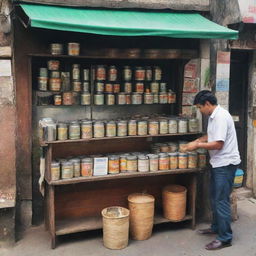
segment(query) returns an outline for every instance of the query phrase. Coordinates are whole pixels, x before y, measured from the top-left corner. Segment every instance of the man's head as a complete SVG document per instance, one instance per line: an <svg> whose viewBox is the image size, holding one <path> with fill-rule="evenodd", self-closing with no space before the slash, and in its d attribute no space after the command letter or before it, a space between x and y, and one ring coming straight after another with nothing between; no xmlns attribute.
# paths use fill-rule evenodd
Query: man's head
<svg viewBox="0 0 256 256"><path fill-rule="evenodd" d="M207 115L211 115L217 105L217 98L213 95L211 91L205 90L201 91L195 96L194 102L193 104L197 106L202 114Z"/></svg>

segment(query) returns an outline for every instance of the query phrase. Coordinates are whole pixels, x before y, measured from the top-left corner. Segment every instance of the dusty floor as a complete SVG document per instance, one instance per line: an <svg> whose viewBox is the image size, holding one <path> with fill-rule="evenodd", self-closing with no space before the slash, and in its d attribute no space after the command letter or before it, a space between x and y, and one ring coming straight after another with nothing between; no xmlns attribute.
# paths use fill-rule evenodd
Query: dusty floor
<svg viewBox="0 0 256 256"><path fill-rule="evenodd" d="M129 241L129 246L122 250L113 251L105 248L102 243L102 237L100 232L89 232L70 236L62 237L56 249L50 249L50 243L49 236L42 226L30 228L25 234L24 238L17 243L13 248L7 249L1 249L0 254L2 256L53 256L57 255L66 256L74 255L78 256L82 255L99 256L115 256L119 255L126 256L138 256L142 255L153 256L171 255L176 256L205 256L209 255L220 256L256 256L256 203L252 202L248 199L238 201L238 209L239 219L233 225L234 237L233 242L233 246L214 252L204 250L204 245L214 239L214 236L203 236L199 235L194 231L183 225L166 225L159 226L155 229L151 238L145 241ZM207 224L199 224L197 228L207 227Z"/></svg>

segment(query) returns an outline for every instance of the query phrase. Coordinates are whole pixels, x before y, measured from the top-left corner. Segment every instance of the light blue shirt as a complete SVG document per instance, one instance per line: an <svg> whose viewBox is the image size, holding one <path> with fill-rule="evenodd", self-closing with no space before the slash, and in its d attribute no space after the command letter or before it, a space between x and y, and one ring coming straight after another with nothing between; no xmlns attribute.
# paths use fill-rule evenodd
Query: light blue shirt
<svg viewBox="0 0 256 256"><path fill-rule="evenodd" d="M219 141L223 141L224 143L222 150L209 150L210 158L210 163L214 169L215 168L225 166L232 164L237 166L241 161L239 153L236 132L234 122L229 112L218 105L214 110L210 117L209 116L207 131L208 138L208 142Z"/></svg>

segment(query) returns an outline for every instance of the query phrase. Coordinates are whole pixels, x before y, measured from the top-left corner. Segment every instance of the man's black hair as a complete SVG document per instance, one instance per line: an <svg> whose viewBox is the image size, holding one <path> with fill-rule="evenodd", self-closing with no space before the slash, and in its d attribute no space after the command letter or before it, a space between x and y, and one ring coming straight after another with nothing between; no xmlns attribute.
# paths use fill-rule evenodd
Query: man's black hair
<svg viewBox="0 0 256 256"><path fill-rule="evenodd" d="M195 96L194 103L192 104L197 105L195 104L205 105L206 101L210 102L209 103L213 105L217 105L217 98L213 95L211 91L207 90L203 90L201 91Z"/></svg>

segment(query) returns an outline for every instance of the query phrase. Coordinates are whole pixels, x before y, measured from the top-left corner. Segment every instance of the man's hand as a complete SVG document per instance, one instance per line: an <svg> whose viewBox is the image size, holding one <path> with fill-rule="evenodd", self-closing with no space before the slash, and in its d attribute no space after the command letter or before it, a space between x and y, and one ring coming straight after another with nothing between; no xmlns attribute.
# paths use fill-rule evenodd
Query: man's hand
<svg viewBox="0 0 256 256"><path fill-rule="evenodd" d="M185 152L190 151L194 151L194 150L198 149L198 145L199 141L198 140L194 140L196 141L193 141L183 146L183 151Z"/></svg>

